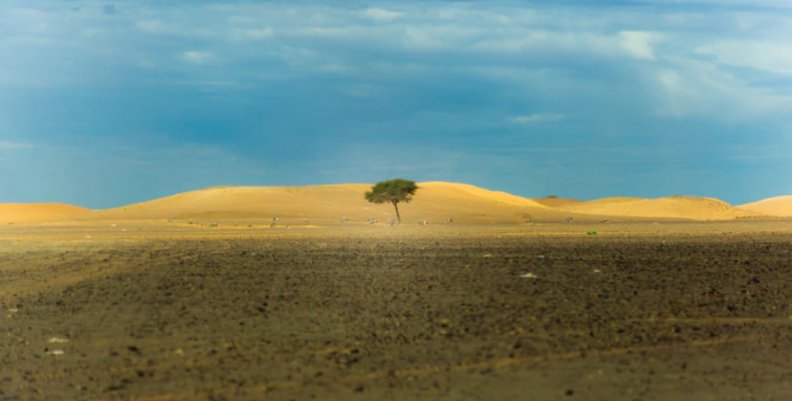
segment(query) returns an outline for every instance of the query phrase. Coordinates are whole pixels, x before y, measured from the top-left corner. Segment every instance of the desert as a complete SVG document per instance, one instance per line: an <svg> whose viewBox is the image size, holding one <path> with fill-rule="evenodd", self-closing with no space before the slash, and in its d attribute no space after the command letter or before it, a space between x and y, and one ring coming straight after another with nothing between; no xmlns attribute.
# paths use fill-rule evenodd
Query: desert
<svg viewBox="0 0 792 401"><path fill-rule="evenodd" d="M0 3L0 401L792 401L792 4L789 0L338 1L172 0L165 1L5 0Z"/></svg>
<svg viewBox="0 0 792 401"><path fill-rule="evenodd" d="M62 217L45 223L13 223L0 227L0 287L3 400L83 399L87 400L422 399L518 399L655 400L743 399L750 394L761 399L783 399L791 391L789 350L792 340L788 266L792 227L783 217L760 217L712 200L674 199L695 204L668 217L665 199L649 212L645 203L635 200L595 201L593 205L627 202L626 213L607 208L608 216L580 213L583 202L561 202L564 211L530 199L460 184L421 183L414 200L402 206L403 224L386 224L391 208L361 201L366 185L304 187L210 188L129 206Z"/></svg>

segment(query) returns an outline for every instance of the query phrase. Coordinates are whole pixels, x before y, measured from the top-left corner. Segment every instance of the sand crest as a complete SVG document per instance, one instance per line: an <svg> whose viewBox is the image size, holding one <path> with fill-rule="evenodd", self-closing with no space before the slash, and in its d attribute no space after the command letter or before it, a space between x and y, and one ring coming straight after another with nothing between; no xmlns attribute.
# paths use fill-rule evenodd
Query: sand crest
<svg viewBox="0 0 792 401"><path fill-rule="evenodd" d="M792 195L783 196L773 197L750 203L738 206L742 209L770 216L792 217Z"/></svg>
<svg viewBox="0 0 792 401"><path fill-rule="evenodd" d="M570 212L595 215L660 218L675 218L695 220L728 220L732 219L758 216L755 212L734 207L725 202L714 198L682 196L667 197L652 199L620 197L606 198L579 203L574 203L558 206L558 209Z"/></svg>
<svg viewBox="0 0 792 401"><path fill-rule="evenodd" d="M365 222L371 217L383 223L395 215L390 204L373 204L366 201L362 195L371 188L371 184L339 184L331 185L282 187L215 187L183 193L154 200L98 212L88 219L114 219L123 220L156 219L266 219L277 217L302 222L320 221L327 223L338 222L345 217L351 222ZM567 213L549 208L533 200L502 192L488 190L465 184L438 182L419 183L419 190L411 203L400 205L403 221L416 223L422 219L432 223L442 223L452 217L455 222L506 223L522 222L536 217L560 219Z"/></svg>
<svg viewBox="0 0 792 401"><path fill-rule="evenodd" d="M91 213L91 210L82 207L65 204L55 203L36 203L28 204L10 203L0 204L0 224L17 223L36 223L58 221L66 218L70 218Z"/></svg>

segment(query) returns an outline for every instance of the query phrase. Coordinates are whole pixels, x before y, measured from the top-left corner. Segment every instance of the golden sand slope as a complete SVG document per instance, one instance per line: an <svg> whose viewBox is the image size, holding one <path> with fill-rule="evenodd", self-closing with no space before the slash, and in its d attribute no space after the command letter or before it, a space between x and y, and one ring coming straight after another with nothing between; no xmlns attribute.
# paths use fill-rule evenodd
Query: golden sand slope
<svg viewBox="0 0 792 401"><path fill-rule="evenodd" d="M293 223L338 222L344 217L354 221L365 221L369 218L385 221L394 216L393 207L388 204L371 204L364 199L363 194L371 188L371 184L340 184L297 187L216 187L183 193L150 201L98 212L90 218L128 220L141 219L162 219L173 217L180 220L187 219L217 220L228 219L269 219L276 216ZM532 218L562 219L566 213L549 208L529 199L502 192L492 191L465 184L438 182L418 183L419 189L413 201L408 204L399 204L403 221L414 223L423 219L433 223L442 222L451 217L456 222L522 222Z"/></svg>
<svg viewBox="0 0 792 401"><path fill-rule="evenodd" d="M10 203L0 204L0 224L15 223L29 223L50 222L86 214L92 211L89 209L71 205L55 203L21 204Z"/></svg>
<svg viewBox="0 0 792 401"><path fill-rule="evenodd" d="M556 196L548 196L550 197L538 198L534 198L533 200L542 205L552 208L562 208L567 206L578 205L584 202L576 199L555 197Z"/></svg>
<svg viewBox="0 0 792 401"><path fill-rule="evenodd" d="M739 206L742 209L751 211L770 216L792 217L792 195L788 195L786 196L782 196L769 198Z"/></svg>
<svg viewBox="0 0 792 401"><path fill-rule="evenodd" d="M558 209L570 212L585 214L608 216L617 216L663 218L678 218L696 220L728 220L743 217L757 216L757 213L736 208L720 200L713 198L681 196L674 196L654 199L633 198L621 197L599 199L581 203L559 206Z"/></svg>
<svg viewBox="0 0 792 401"><path fill-rule="evenodd" d="M329 224L340 223L342 219L354 222L364 222L371 218L383 223L395 215L391 204L370 204L362 195L371 188L371 184L341 184L296 187L216 187L187 192L154 200L101 211L97 211L61 204L4 205L0 211L0 223L15 222L46 222L71 218L75 220L164 220L172 217L183 222L190 219L205 222L231 220L245 220L258 224L278 216L284 224ZM459 223L522 223L530 220L549 221L562 221L569 215L578 220L598 220L605 216L628 218L677 218L695 220L726 220L760 215L754 211L738 209L716 199L678 196L654 199L615 197L583 202L572 199L552 198L530 199L464 184L441 182L419 182L419 190L412 202L400 205L403 222L410 223L426 220L430 223L441 223L450 218Z"/></svg>

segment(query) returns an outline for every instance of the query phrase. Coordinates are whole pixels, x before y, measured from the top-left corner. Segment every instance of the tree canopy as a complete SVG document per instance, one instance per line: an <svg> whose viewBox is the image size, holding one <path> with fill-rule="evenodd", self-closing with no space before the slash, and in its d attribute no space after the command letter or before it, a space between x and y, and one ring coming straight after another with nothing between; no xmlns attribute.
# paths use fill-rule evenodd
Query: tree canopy
<svg viewBox="0 0 792 401"><path fill-rule="evenodd" d="M373 186L371 190L365 193L365 199L373 203L389 203L393 204L396 211L397 221L401 221L398 207L398 203L403 202L407 203L411 201L413 196L418 188L414 181L398 178L379 182Z"/></svg>

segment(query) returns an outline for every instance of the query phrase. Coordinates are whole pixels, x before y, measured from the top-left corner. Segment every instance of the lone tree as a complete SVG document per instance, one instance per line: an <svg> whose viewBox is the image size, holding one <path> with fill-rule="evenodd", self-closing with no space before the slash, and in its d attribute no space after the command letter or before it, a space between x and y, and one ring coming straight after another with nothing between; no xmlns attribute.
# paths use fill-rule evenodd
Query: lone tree
<svg viewBox="0 0 792 401"><path fill-rule="evenodd" d="M412 198L418 188L414 181L399 178L395 179L379 182L372 187L372 190L365 193L365 198L370 202L379 204L389 202L393 204L396 212L397 222L401 222L398 206L398 203L403 202L408 203Z"/></svg>

